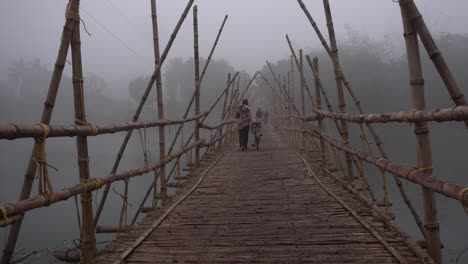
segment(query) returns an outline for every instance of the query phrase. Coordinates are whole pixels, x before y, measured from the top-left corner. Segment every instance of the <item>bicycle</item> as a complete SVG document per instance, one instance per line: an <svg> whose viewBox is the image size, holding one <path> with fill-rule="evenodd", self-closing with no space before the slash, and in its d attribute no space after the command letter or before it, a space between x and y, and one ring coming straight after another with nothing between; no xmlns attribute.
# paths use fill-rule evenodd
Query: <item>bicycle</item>
<svg viewBox="0 0 468 264"><path fill-rule="evenodd" d="M255 143L251 145L254 147L256 147L256 150L259 151L260 139L262 135L262 123L259 121L255 121L251 123L251 131L253 135L254 133L254 137Z"/></svg>

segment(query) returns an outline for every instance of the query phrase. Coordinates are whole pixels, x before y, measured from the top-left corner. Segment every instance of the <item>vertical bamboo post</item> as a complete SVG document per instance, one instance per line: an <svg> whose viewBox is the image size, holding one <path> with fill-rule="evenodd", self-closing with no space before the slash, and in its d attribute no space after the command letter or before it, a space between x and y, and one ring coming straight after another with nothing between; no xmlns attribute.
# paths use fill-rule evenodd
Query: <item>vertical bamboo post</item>
<svg viewBox="0 0 468 264"><path fill-rule="evenodd" d="M198 31L198 9L196 4L193 9L193 21L194 43L194 56L195 78L195 115L198 115L200 112L200 85L199 80L200 76L199 67L199 54ZM200 140L200 121L198 118L195 123L195 140L196 142ZM200 165L200 148L198 145L195 149L195 163L197 167Z"/></svg>
<svg viewBox="0 0 468 264"><path fill-rule="evenodd" d="M225 118L227 113L226 110L228 99L229 94L229 90L231 86L230 84L231 78L231 73L228 73L227 82L226 81L227 90L225 94L224 99L223 106L221 114L220 122L223 122ZM223 135L224 125L223 125L219 128L220 132L220 136L222 136ZM223 142L223 140L220 140L218 144L219 147L221 147Z"/></svg>
<svg viewBox="0 0 468 264"><path fill-rule="evenodd" d="M49 87L47 96L45 101L40 123L47 125L49 124L51 119L64 67L69 48L70 43L75 25L78 21L76 20L73 11L67 13L66 21L62 32L62 36L54 68ZM18 201L29 199L36 174L37 165L34 159L37 149L36 143L33 148L25 174L21 192ZM0 263L5 264L10 263L10 261L14 251L21 227L23 218L11 226ZM71 6L77 6L79 0L70 0L69 2Z"/></svg>
<svg viewBox="0 0 468 264"><path fill-rule="evenodd" d="M328 0L323 0L329 35L331 47L332 59L334 67L335 76L338 95L339 104L339 108L340 112L345 113L346 109L345 100L343 90L343 81L341 75L341 71L338 52L337 44L334 29L332 17L330 8ZM354 182L354 173L353 173L351 156L346 153L346 163L348 178L348 182ZM346 145L350 144L349 143L349 137L347 123L343 120L341 124L343 135L343 140Z"/></svg>
<svg viewBox="0 0 468 264"><path fill-rule="evenodd" d="M151 0L151 12L153 36L153 45L155 61L155 66L156 68L159 62L159 39L158 32L157 17L157 13L156 0ZM158 194L158 182L159 174L155 169L154 173L153 178L153 194L152 207L156 207L157 206Z"/></svg>
<svg viewBox="0 0 468 264"><path fill-rule="evenodd" d="M158 26L157 13L156 2L154 2L154 15L152 20L153 26L153 38L154 54L156 65L157 76L156 83L157 100L157 104L158 120L164 120L164 104L162 79L161 72L160 61L161 60L159 46L159 39ZM165 164L159 168L160 190L160 197L162 202L165 202L167 197L166 167ZM159 140L159 158L162 163L166 157L165 150L165 126L161 126L158 128ZM157 181L157 174L155 171L155 186Z"/></svg>
<svg viewBox="0 0 468 264"><path fill-rule="evenodd" d="M313 59L314 67L316 71L314 71L315 87L316 108L320 110L322 109L321 104L320 82L319 76L320 72L319 71L319 66L318 59L319 58L315 57ZM322 161L322 169L329 170L328 167L327 153L326 146L322 137L321 135L320 137L320 142ZM324 121L320 118L319 117L318 123L319 129L324 132L323 122Z"/></svg>
<svg viewBox="0 0 468 264"><path fill-rule="evenodd" d="M85 102L83 88L83 81L82 64L81 51L80 28L80 22L78 21L73 32L71 43L72 67L72 71L74 98L75 122L76 125L87 125L85 107ZM85 192L80 195L81 199L82 215L82 224L80 238L80 263L93 263L96 256L96 243L94 229L92 202L92 192ZM77 136L76 139L78 159L78 163L80 183L87 183L90 178L89 161L87 137L85 136ZM76 6L70 5L69 9L75 9L76 14L79 18L79 2L77 2Z"/></svg>
<svg viewBox="0 0 468 264"><path fill-rule="evenodd" d="M305 114L305 83L303 62L303 51L301 48L299 51L299 60L300 65L299 72L300 70L301 88L301 113L304 118ZM306 136L305 132L306 131L302 132L302 147L305 153L307 153L307 147ZM305 126L305 121L303 121L301 126L304 128Z"/></svg>
<svg viewBox="0 0 468 264"><path fill-rule="evenodd" d="M465 97L462 91L454 77L449 67L433 39L431 34L422 16L413 0L402 0L404 1L399 1L400 5L405 11L409 22L412 26L419 36L427 52L445 85L452 99L457 106L466 106L467 104ZM465 121L465 124L468 128L468 121Z"/></svg>
<svg viewBox="0 0 468 264"><path fill-rule="evenodd" d="M411 22L407 9L400 5L402 15L404 32L410 76L410 82L413 106L417 110L425 110L424 83L417 36L414 27ZM425 229L427 237L427 251L436 264L442 263L442 258L440 234L436 201L433 192L422 186L424 211L425 217ZM429 134L429 130L426 122L416 122L414 131L417 139L418 159L418 169L425 172L425 177L434 177L433 172L433 167L431 149Z"/></svg>

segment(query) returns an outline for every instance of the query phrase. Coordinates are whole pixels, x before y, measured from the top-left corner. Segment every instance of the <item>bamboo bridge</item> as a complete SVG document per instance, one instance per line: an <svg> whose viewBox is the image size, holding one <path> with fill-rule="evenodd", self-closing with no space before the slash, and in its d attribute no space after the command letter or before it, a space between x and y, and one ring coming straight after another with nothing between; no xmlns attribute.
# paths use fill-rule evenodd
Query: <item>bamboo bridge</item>
<svg viewBox="0 0 468 264"><path fill-rule="evenodd" d="M129 123L109 124L92 124L86 120L80 33L79 0L69 0L62 37L40 123L31 125L17 124L0 125L0 140L35 138L19 201L0 204L0 227L9 229L1 263L20 262L14 253L23 220L29 211L42 209L73 197L81 197L81 211L77 206L80 234L78 247L74 249L55 249L54 256L61 261L90 263L442 263L442 245L435 195L443 195L461 204L460 209L468 212L468 187L439 179L434 174L427 122L464 122L468 127L468 107L461 89L454 78L413 0L397 0L401 10L410 76L408 93L412 95L412 109L393 113L367 114L341 67L329 0L323 0L329 38L328 42L302 0L297 0L329 56L334 68L338 98L338 111L331 101L321 80L318 59L305 56L294 48L288 35L285 39L291 53L291 68L287 76L279 76L267 60L270 73L258 72L241 88L239 72L227 75L226 86L209 108L202 112L200 94L205 74L228 17L225 16L205 64L200 68L199 60L197 7L189 0L165 48L160 54L156 0L151 1L154 44L155 69L132 119ZM193 94L184 114L177 120L165 119L161 69L175 39L193 5L193 16L195 72ZM264 130L260 151L241 152L237 146L237 130L235 112L241 100L249 96L254 83L271 106L272 118ZM58 190L54 187L48 173L46 141L52 137L76 137L79 171L78 184ZM392 162L373 124L402 122L414 125L418 156L418 166L408 167ZM156 127L159 133L158 160L143 167L124 171L119 171L119 165L133 131ZM425 106L424 87L419 46L420 40L442 78L455 107L428 111ZM89 167L88 138L121 132L126 134L109 175L93 175ZM71 50L75 112L75 125L63 126L50 124L57 93L69 49ZM390 180L395 181L401 195L424 239L417 241L397 224L387 186ZM99 222L111 185L118 181L124 182L121 211L115 212L115 226L102 226ZM148 177L153 180L132 219L127 221L129 186L133 177ZM138 120L153 86L157 96L157 120ZM410 200L402 180L422 187L422 210L418 210ZM377 168L382 178L383 196L377 195L367 179L374 176L366 172L369 165ZM101 233L117 233L116 239L98 252L95 237ZM362 143L352 144L349 134L349 126L358 126ZM346 113L345 92L349 94L359 114ZM222 100L220 122L208 122L211 113ZM294 71L299 74L301 98L294 98ZM93 193L100 189L104 191L97 207L93 210ZM176 127L175 137L168 139L165 128ZM184 126L192 129L190 137L183 139ZM39 193L32 192L37 173ZM308 74L314 77L312 88L305 79ZM371 143L379 151L373 155Z"/></svg>

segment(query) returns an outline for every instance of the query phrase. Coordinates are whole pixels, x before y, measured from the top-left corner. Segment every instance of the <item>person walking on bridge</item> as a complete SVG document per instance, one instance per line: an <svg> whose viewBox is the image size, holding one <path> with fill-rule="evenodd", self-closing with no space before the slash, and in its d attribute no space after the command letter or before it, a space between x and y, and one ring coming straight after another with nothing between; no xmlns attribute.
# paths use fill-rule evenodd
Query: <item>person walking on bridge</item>
<svg viewBox="0 0 468 264"><path fill-rule="evenodd" d="M236 115L238 125L239 135L239 143L242 151L248 150L247 149L249 132L250 124L252 118L251 115L251 111L248 105L248 100L244 99L242 102L241 106L239 106L239 109Z"/></svg>

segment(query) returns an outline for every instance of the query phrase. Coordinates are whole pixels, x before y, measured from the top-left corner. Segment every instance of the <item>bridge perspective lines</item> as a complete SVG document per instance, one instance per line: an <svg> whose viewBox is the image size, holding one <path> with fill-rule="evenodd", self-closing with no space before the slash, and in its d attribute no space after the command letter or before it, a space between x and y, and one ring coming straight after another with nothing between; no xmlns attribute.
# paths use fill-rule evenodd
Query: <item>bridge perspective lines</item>
<svg viewBox="0 0 468 264"><path fill-rule="evenodd" d="M418 263L417 259L399 238L393 233L386 230L383 222L373 215L371 209L364 205L350 193L340 187L329 177L324 177L316 170L317 175L328 190L337 195L347 204L347 209L325 190L307 171L302 160L269 128L263 139L262 151L241 152L238 147L230 147L219 161L206 174L198 187L170 212L167 216L131 253L123 263ZM104 249L101 256L97 259L97 263L113 263L146 230L161 217L161 213L153 213L146 216L141 223L128 233ZM172 207L173 202L166 205L159 211L163 212ZM359 219L365 221L366 227L352 215L351 211L357 214ZM186 185L181 195L183 197L192 186ZM201 177L200 173L194 173L191 178ZM318 155L318 151L313 151L311 155ZM207 162L212 164L214 157ZM317 163L316 158L311 164Z"/></svg>

